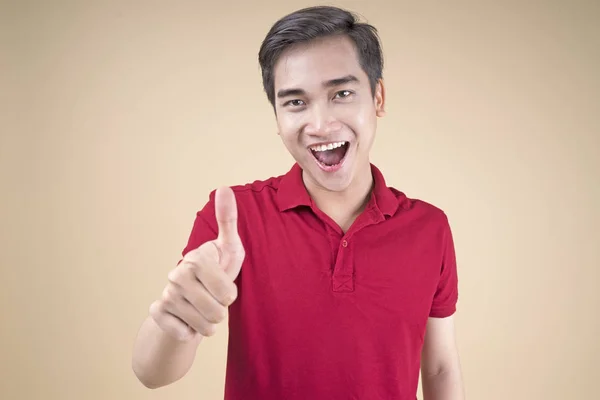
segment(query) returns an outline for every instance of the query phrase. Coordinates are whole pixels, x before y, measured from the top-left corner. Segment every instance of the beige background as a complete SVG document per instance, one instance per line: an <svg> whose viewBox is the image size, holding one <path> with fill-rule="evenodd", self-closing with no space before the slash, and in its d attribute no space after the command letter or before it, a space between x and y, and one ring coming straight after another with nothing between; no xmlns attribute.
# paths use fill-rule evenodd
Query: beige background
<svg viewBox="0 0 600 400"><path fill-rule="evenodd" d="M286 172L292 161L277 137L272 111L262 91L256 55L261 41L274 20L312 1L258 3L185 1L115 2L12 1L0 8L0 116L1 240L0 399L88 400L111 399L222 399L227 335L226 326L202 345L192 371L182 382L151 392L136 381L129 365L133 339L151 301L158 296L187 239L196 211L206 202L209 191L219 185L243 183ZM600 360L600 272L600 156L600 6L598 1L472 2L372 1L336 1L358 12L379 28L385 48L388 115L381 122L372 158L392 186L442 207L451 217L460 265L460 299L457 328L468 399L494 400L519 399L599 399Z"/></svg>

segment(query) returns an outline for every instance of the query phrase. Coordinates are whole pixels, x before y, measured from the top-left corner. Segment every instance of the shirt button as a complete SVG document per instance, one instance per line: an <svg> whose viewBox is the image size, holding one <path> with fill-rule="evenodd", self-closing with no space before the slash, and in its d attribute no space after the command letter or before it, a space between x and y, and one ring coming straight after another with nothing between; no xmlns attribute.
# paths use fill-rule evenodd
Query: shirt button
<svg viewBox="0 0 600 400"><path fill-rule="evenodd" d="M347 240L343 240L342 242L342 246L345 247L349 246L348 245L348 244Z"/></svg>

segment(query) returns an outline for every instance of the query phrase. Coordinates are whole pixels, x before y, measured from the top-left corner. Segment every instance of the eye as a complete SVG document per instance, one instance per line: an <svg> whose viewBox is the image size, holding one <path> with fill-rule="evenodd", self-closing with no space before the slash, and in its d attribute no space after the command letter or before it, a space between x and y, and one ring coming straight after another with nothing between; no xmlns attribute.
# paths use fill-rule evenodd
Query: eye
<svg viewBox="0 0 600 400"><path fill-rule="evenodd" d="M304 103L303 101L298 99L293 99L295 100L291 100L285 103L284 102L284 107L290 105L293 107L299 107L303 105L304 105Z"/></svg>
<svg viewBox="0 0 600 400"><path fill-rule="evenodd" d="M336 93L335 98L346 98L352 95L354 93L351 91L347 90L343 90Z"/></svg>

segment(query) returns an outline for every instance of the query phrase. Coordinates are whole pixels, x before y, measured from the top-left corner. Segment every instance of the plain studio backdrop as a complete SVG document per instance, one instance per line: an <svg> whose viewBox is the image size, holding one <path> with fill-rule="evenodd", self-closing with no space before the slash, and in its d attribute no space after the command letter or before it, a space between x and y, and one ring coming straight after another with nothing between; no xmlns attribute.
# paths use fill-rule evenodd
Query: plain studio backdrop
<svg viewBox="0 0 600 400"><path fill-rule="evenodd" d="M217 335L203 342L192 370L183 380L153 392L139 384L131 370L132 343L151 302L160 294L185 245L197 210L206 203L210 189L284 174L293 163L277 135L273 112L262 90L256 52L272 23L287 13L316 2L139 1L16 1L0 6L0 176L1 182L0 399L62 400L221 399L225 374L227 327L221 324ZM468 400L599 399L600 315L600 188L600 2L594 1L461 2L365 1L333 2L355 11L379 29L383 41L388 115L381 119L372 158L393 187L445 209L454 230L459 265L460 291L457 318L458 339Z"/></svg>

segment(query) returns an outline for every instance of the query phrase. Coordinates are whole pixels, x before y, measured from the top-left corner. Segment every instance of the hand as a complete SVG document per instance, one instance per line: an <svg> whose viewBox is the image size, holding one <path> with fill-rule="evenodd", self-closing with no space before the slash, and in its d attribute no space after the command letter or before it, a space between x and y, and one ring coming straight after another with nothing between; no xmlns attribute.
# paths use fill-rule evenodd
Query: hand
<svg viewBox="0 0 600 400"><path fill-rule="evenodd" d="M187 341L196 335L211 336L215 334L217 324L223 321L226 316L227 308L237 299L237 287L234 282L239 274L245 255L245 251L237 229L237 209L235 196L232 188L219 188L215 195L215 209L218 228L218 239L205 243L186 254L178 266L169 273L168 278L169 282L165 288L160 299L151 305L150 314L160 328L178 340Z"/></svg>

